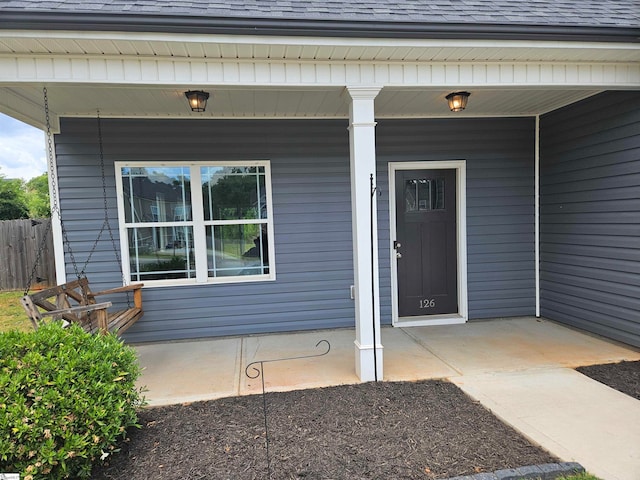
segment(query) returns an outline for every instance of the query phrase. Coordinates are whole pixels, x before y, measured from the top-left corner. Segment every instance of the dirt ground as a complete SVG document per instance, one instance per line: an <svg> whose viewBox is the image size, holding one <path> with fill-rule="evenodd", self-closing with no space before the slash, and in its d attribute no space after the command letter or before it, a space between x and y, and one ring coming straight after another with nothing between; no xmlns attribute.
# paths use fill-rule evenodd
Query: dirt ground
<svg viewBox="0 0 640 480"><path fill-rule="evenodd" d="M628 361L619 363L598 365L576 368L577 371L589 377L639 400L640 400L640 361Z"/></svg>
<svg viewBox="0 0 640 480"><path fill-rule="evenodd" d="M534 464L556 462L556 458L529 442L452 384L445 381L423 381L419 382L383 382L266 394L269 441L269 468L267 462L262 396L257 395L146 409L140 413L141 429L130 432L129 439L105 466L95 471L95 479L247 479L364 479L436 479Z"/></svg>

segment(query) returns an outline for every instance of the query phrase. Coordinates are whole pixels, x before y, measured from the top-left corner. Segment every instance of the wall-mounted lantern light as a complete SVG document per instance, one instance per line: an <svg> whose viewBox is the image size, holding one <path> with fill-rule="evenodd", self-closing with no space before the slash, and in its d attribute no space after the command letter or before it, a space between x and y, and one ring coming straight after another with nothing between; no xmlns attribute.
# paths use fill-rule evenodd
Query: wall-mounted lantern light
<svg viewBox="0 0 640 480"><path fill-rule="evenodd" d="M470 93L468 92L453 92L446 96L450 110L454 112L458 112L464 110L466 107Z"/></svg>
<svg viewBox="0 0 640 480"><path fill-rule="evenodd" d="M188 91L184 93L188 100L191 110L195 112L204 112L206 108L207 101L210 95L208 92L202 91Z"/></svg>

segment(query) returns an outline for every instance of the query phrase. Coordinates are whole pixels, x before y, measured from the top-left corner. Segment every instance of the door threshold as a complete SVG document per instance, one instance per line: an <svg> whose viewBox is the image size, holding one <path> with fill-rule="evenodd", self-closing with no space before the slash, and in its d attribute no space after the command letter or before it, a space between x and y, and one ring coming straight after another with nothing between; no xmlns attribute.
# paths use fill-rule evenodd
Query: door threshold
<svg viewBox="0 0 640 480"><path fill-rule="evenodd" d="M466 323L467 319L457 313L452 314L448 314L424 316L404 317L399 317L393 325L395 327L429 326L430 325L450 325Z"/></svg>

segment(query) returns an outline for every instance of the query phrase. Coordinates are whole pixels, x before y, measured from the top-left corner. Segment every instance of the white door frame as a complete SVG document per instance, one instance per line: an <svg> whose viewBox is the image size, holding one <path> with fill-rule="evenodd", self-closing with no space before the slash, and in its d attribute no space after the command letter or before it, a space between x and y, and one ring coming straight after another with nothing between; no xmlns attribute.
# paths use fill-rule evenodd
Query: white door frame
<svg viewBox="0 0 640 480"><path fill-rule="evenodd" d="M453 324L465 323L468 319L467 270L467 243L466 220L466 160L448 160L441 161L389 162L389 180L390 252L392 303L392 325L398 327ZM400 170L421 170L435 169L456 169L456 204L457 254L457 278L458 312L451 314L428 315L400 318L398 314L398 303L397 260L393 243L396 238L396 203L395 180L396 172Z"/></svg>

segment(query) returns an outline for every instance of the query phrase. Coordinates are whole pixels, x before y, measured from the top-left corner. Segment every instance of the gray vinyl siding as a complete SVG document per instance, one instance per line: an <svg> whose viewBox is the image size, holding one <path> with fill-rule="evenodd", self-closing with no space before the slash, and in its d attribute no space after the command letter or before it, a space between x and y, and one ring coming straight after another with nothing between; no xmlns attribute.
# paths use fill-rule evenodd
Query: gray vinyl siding
<svg viewBox="0 0 640 480"><path fill-rule="evenodd" d="M348 293L353 282L348 125L347 120L276 121L272 120L102 120L108 208L115 239L119 243L113 161L164 161L271 160L274 221L276 281L151 288L143 289L145 316L125 335L128 341L146 341L354 326L354 304ZM391 283L389 262L388 161L466 159L467 169L469 303L471 319L535 314L534 239L533 119L517 119L447 120L383 120L377 127L380 247L382 324L391 324ZM77 263L84 263L104 218L96 120L89 119L62 119L62 134L56 137L63 217ZM107 231L102 236L86 272L94 288L107 288L120 284L120 273ZM70 279L75 275L69 264Z"/></svg>
<svg viewBox="0 0 640 480"><path fill-rule="evenodd" d="M608 92L541 117L541 313L546 317L640 347L640 92Z"/></svg>
<svg viewBox="0 0 640 480"><path fill-rule="evenodd" d="M377 126L377 184L381 194L378 199L381 301L381 317L384 324L391 322L390 243L389 233L388 162L435 160L465 160L467 171L467 231L469 319L535 315L535 250L534 159L535 121L531 118L476 119L380 120Z"/></svg>
<svg viewBox="0 0 640 480"><path fill-rule="evenodd" d="M353 284L348 137L347 121L225 121L104 120L102 124L109 212L116 242L119 238L113 161L158 161L271 160L274 220L276 281L172 287L144 288L143 293L145 316L125 335L128 341L144 341L354 326L354 304L349 295L349 286ZM76 261L84 263L104 218L96 120L87 119L62 119L62 135L57 135L56 142L64 225L68 231ZM119 284L120 274L108 233L104 233L86 272L94 288L106 288ZM68 265L69 278L74 278L73 269Z"/></svg>

